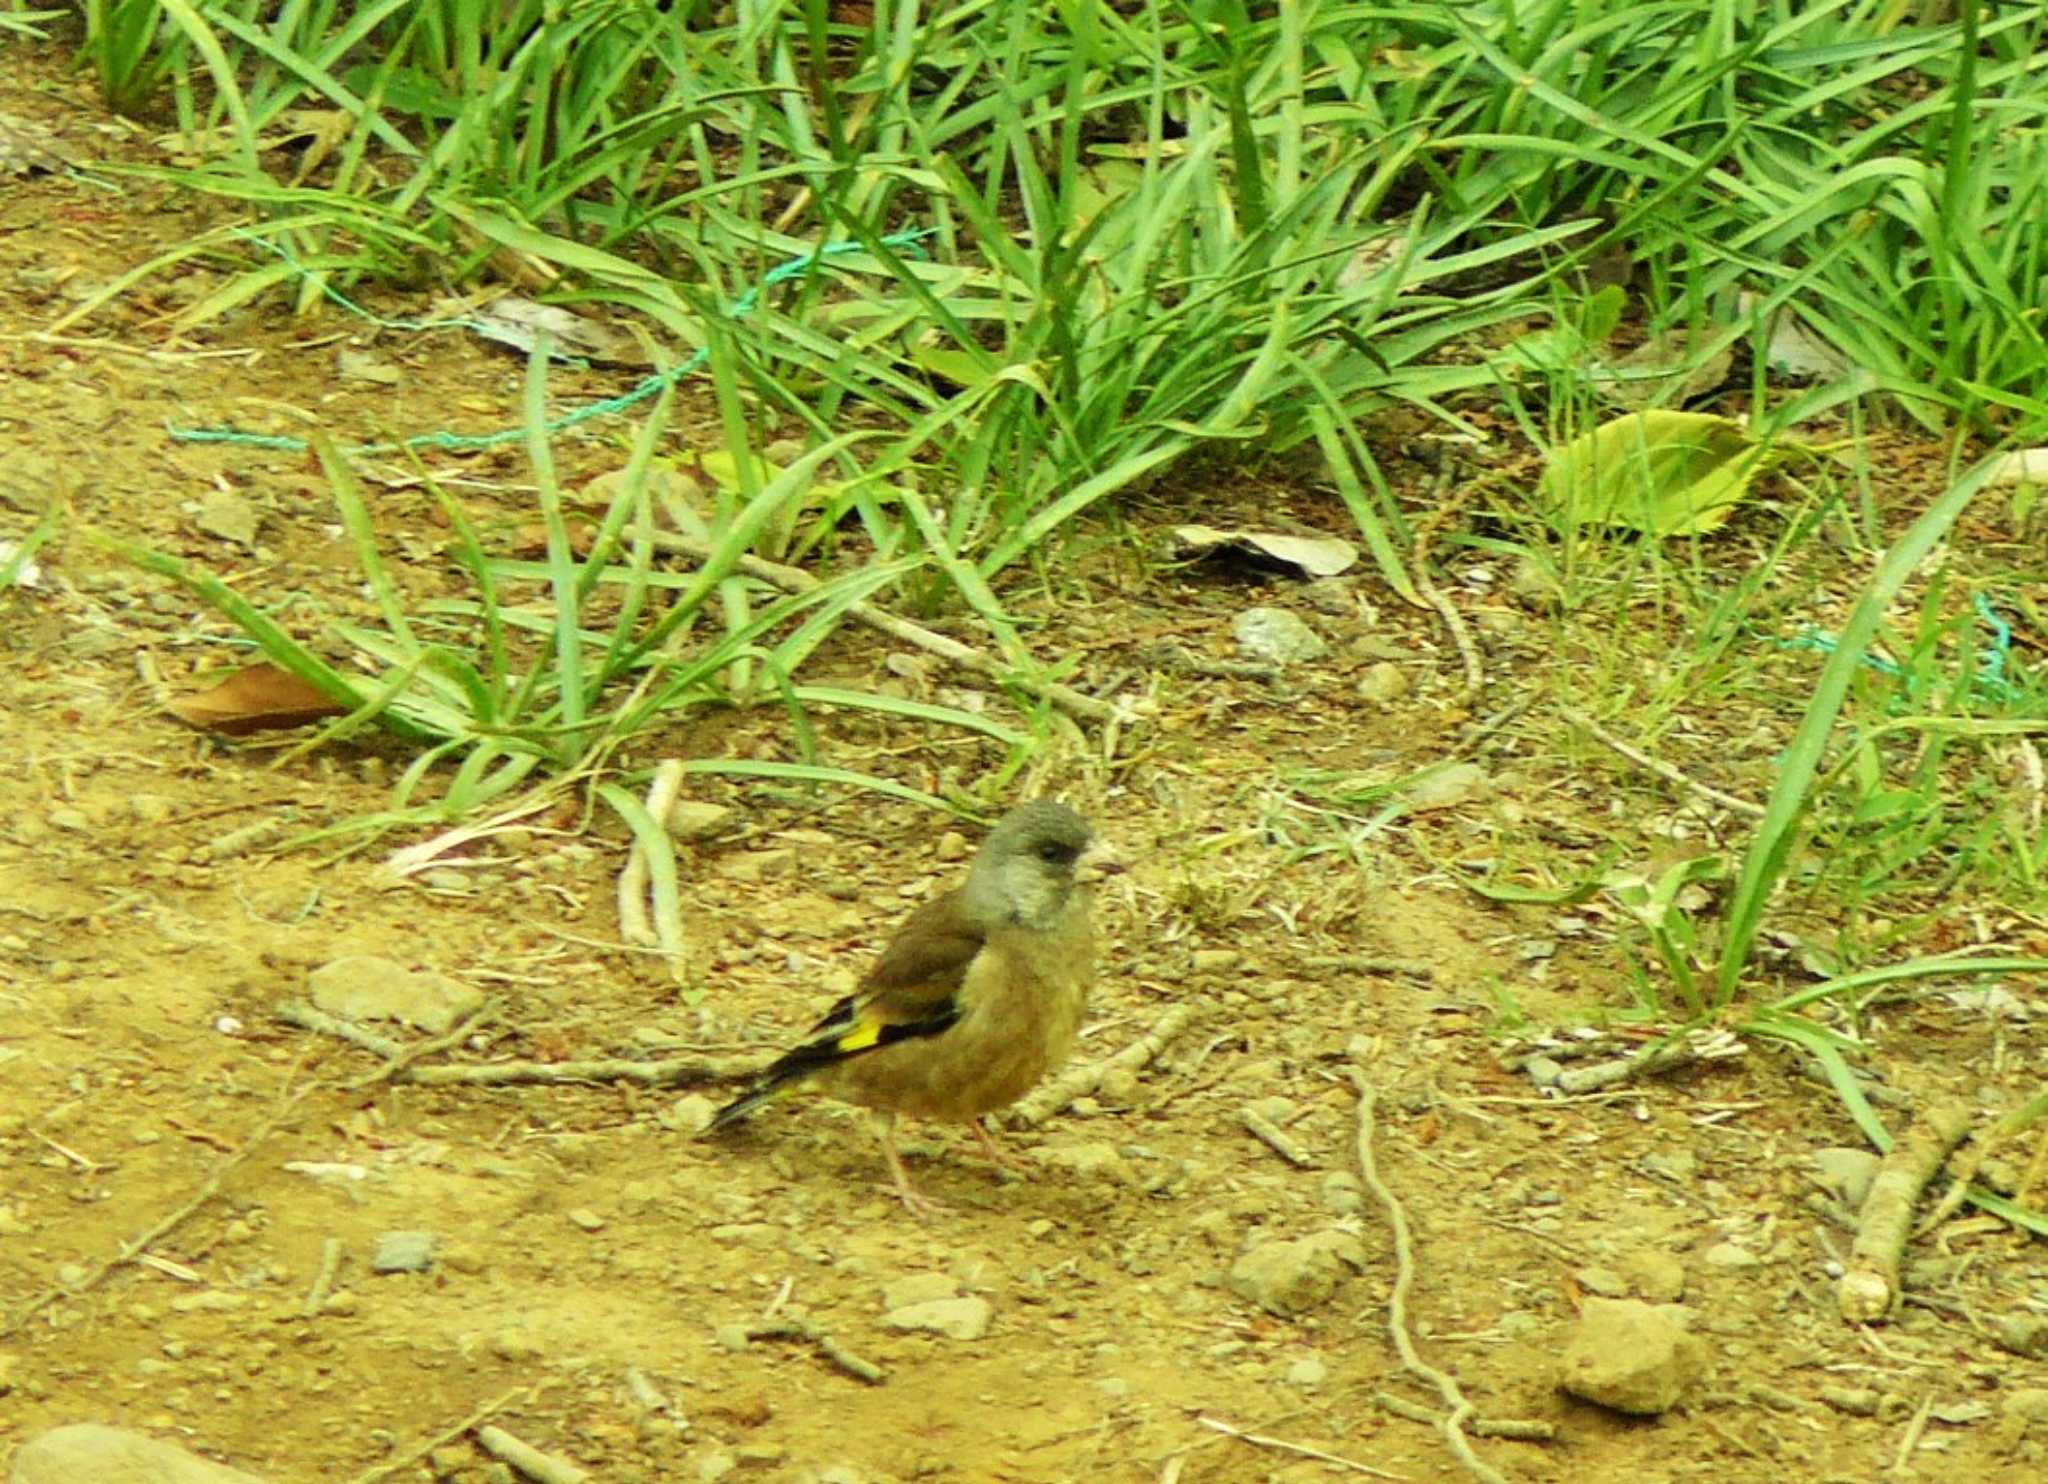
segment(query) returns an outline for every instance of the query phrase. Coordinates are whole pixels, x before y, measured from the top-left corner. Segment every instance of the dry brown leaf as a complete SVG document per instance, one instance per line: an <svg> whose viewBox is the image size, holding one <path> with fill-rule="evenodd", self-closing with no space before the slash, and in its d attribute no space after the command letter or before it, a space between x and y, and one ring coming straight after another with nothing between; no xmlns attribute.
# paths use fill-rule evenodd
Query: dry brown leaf
<svg viewBox="0 0 2048 1484"><path fill-rule="evenodd" d="M294 727L345 713L347 708L332 701L306 681L265 661L236 673L207 690L170 701L168 709L187 724L233 736Z"/></svg>

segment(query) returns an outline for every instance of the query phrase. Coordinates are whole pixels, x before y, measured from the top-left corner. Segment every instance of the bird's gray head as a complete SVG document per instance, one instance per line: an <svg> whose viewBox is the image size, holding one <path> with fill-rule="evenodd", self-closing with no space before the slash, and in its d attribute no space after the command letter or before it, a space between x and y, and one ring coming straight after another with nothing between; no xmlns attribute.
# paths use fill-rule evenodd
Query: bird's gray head
<svg viewBox="0 0 2048 1484"><path fill-rule="evenodd" d="M1073 809L1055 801L1039 800L1014 808L995 827L974 859L965 889L969 911L986 927L1015 924L1041 929L1052 926L1078 886L1124 869L1106 842Z"/></svg>

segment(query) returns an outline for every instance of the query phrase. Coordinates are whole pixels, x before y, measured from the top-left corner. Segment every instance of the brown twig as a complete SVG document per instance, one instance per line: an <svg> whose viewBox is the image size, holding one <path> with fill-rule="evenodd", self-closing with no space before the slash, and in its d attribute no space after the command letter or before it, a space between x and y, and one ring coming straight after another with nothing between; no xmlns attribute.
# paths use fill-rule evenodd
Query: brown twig
<svg viewBox="0 0 2048 1484"><path fill-rule="evenodd" d="M1971 1103L1959 1099L1930 1107L1909 1135L1899 1140L1882 1161L1860 1213L1858 1230L1845 1272L1837 1284L1838 1307L1845 1321L1864 1323L1884 1319L1898 1304L1901 1293L1899 1272L1912 1227L1912 1212L1919 1197L1968 1130L1974 1113Z"/></svg>
<svg viewBox="0 0 2048 1484"><path fill-rule="evenodd" d="M1012 1127L1031 1128L1063 1110L1077 1098L1094 1093L1107 1073L1117 1069L1139 1070L1155 1058L1194 1021L1194 1007L1183 1002L1168 1009L1146 1035L1107 1059L1070 1068L1013 1106L1005 1119Z"/></svg>
<svg viewBox="0 0 2048 1484"><path fill-rule="evenodd" d="M1238 1439L1252 1445L1313 1459L1343 1469L1380 1479L1400 1481L1405 1480L1407 1476L1384 1470L1305 1445L1251 1433L1207 1415L1196 1418L1199 1424L1221 1434Z"/></svg>
<svg viewBox="0 0 2048 1484"><path fill-rule="evenodd" d="M1566 708L1561 713L1567 721L1583 728L1602 744L1626 760L1666 781L1751 818L1761 818L1765 813L1764 807L1750 800L1730 794L1693 779L1673 765L1652 756L1622 741L1582 710Z"/></svg>
<svg viewBox="0 0 2048 1484"><path fill-rule="evenodd" d="M881 1385L887 1381L887 1373L883 1368L849 1351L828 1333L804 1321L785 1317L755 1322L744 1327L749 1340L772 1339L794 1339L810 1344L826 1359L848 1374L870 1385Z"/></svg>
<svg viewBox="0 0 2048 1484"><path fill-rule="evenodd" d="M1373 1146L1376 1091L1355 1066L1350 1073L1359 1097L1357 1152L1363 1183L1386 1210L1395 1250L1396 1276L1389 1302L1388 1325L1398 1355L1408 1370L1436 1387L1449 1410L1435 1423L1454 1455L1481 1484L1508 1484L1505 1476L1477 1457L1464 1430L1476 1410L1453 1377L1422 1359L1410 1334L1406 1302L1417 1273L1412 1238L1404 1206L1378 1172Z"/></svg>
<svg viewBox="0 0 2048 1484"><path fill-rule="evenodd" d="M484 1406L463 1420L404 1454L357 1475L348 1484L372 1484L413 1466L426 1458L432 1451L465 1435L496 1413L527 1397L532 1389L523 1387L509 1391Z"/></svg>

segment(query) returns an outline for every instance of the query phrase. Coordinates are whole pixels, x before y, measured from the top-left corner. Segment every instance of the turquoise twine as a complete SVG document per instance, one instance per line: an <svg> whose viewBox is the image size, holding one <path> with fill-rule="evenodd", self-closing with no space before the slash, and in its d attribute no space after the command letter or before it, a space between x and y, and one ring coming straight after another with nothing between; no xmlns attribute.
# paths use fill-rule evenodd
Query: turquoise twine
<svg viewBox="0 0 2048 1484"><path fill-rule="evenodd" d="M2011 628L1980 592L1974 596L1975 612L1991 631L1991 644L1978 658L1977 672L1972 681L1972 690L1996 701L2013 701L2022 695L2021 689L2006 678L2006 666L2012 638ZM1782 648L1813 650L1831 654L1839 646L1836 637L1810 627L1806 633L1792 639L1774 641ZM1866 652L1859 659L1864 666L1879 673L1904 681L1909 697L1916 695L1917 685L1897 662Z"/></svg>
<svg viewBox="0 0 2048 1484"><path fill-rule="evenodd" d="M594 402L543 425L550 436L601 417L622 413L702 368L708 358L708 349L700 348L677 367L648 375L628 393ZM438 432L418 435L396 442L355 445L343 451L352 455L382 455L417 449L481 450L519 442L529 435L525 427L478 435ZM866 250L860 241L835 241L775 266L726 308L726 316L735 320L754 310L766 289L809 271L822 261ZM295 453L305 453L311 445L305 440L284 435L258 435L230 428L186 429L171 425L168 430L173 438L187 443L211 443ZM474 327L475 322L461 319L433 322L386 320L368 312L333 288L323 285L326 296L350 312L384 328L414 331ZM929 229L892 234L881 239L882 246L915 253ZM265 243L282 255L289 257L280 246Z"/></svg>

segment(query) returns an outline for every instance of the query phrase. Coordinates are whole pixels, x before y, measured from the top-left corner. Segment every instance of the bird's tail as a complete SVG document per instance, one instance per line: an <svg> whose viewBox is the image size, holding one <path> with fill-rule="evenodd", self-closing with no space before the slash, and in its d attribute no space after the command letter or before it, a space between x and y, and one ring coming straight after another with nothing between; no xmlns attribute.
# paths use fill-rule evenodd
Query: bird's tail
<svg viewBox="0 0 2048 1484"><path fill-rule="evenodd" d="M721 1131L740 1121L760 1107L785 1095L797 1080L797 1076L786 1072L778 1075L775 1068L770 1068L753 1089L718 1110L700 1136L708 1136Z"/></svg>

